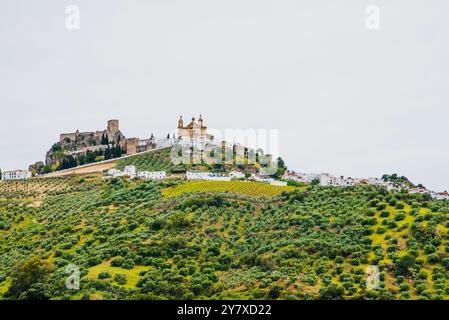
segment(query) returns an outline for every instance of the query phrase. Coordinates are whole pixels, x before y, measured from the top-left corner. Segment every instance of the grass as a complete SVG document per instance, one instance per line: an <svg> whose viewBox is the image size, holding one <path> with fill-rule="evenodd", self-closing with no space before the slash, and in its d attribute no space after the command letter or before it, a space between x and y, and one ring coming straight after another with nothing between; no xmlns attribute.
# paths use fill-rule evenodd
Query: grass
<svg viewBox="0 0 449 320"><path fill-rule="evenodd" d="M116 274L124 274L127 279L127 283L122 286L127 289L135 288L138 281L140 277L139 274L140 272L149 270L151 268L147 266L136 266L132 269L129 270L118 267L111 266L111 262L112 261L108 260L98 265L90 268L88 273L87 278L93 280L98 280L98 275L102 272L108 272L111 276L111 282ZM117 285L119 284L113 282Z"/></svg>
<svg viewBox="0 0 449 320"><path fill-rule="evenodd" d="M7 278L6 280L0 283L0 297L7 291L11 283L11 278Z"/></svg>
<svg viewBox="0 0 449 320"><path fill-rule="evenodd" d="M232 181L190 181L185 183L184 183L168 188L162 190L162 194L167 197L172 197L181 195L188 192L198 192L221 191L236 193L252 196L267 196L271 197L279 195L284 192L292 192L296 187L286 186L274 186L266 183L256 182Z"/></svg>

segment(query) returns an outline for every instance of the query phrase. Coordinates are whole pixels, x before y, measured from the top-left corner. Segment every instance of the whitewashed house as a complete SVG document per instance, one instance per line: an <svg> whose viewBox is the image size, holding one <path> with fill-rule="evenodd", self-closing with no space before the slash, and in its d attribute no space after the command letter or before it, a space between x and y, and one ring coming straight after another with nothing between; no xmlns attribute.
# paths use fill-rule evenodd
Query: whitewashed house
<svg viewBox="0 0 449 320"><path fill-rule="evenodd" d="M272 181L270 184L274 186L287 186L287 182L283 181L282 181L274 180L276 181Z"/></svg>
<svg viewBox="0 0 449 320"><path fill-rule="evenodd" d="M323 186L327 186L331 185L331 179L332 177L328 174L322 174L323 175L320 175L319 179L320 181L320 185Z"/></svg>
<svg viewBox="0 0 449 320"><path fill-rule="evenodd" d="M220 181L230 181L232 177L222 175L220 174L208 172L193 172L187 171L186 174L186 179L189 180L201 180Z"/></svg>
<svg viewBox="0 0 449 320"><path fill-rule="evenodd" d="M28 179L32 177L32 175L31 171L25 170L11 170L13 171L8 171L2 172L2 180L24 180Z"/></svg>
<svg viewBox="0 0 449 320"><path fill-rule="evenodd" d="M440 200L449 200L449 193L446 191L438 193L435 194L435 199Z"/></svg>
<svg viewBox="0 0 449 320"><path fill-rule="evenodd" d="M166 178L166 172L164 171L151 172L147 171L141 171L137 173L137 177L141 179L154 180L162 180Z"/></svg>
<svg viewBox="0 0 449 320"><path fill-rule="evenodd" d="M409 192L415 194L422 194L429 193L431 192L424 187L415 187L417 188L410 189Z"/></svg>
<svg viewBox="0 0 449 320"><path fill-rule="evenodd" d="M297 182L302 182L300 178L300 176L299 178L296 174L289 172L285 173L282 177L282 179L287 180L289 180Z"/></svg>
<svg viewBox="0 0 449 320"><path fill-rule="evenodd" d="M245 178L245 174L241 172L235 171L231 171L229 174L230 177L233 178L237 179L241 179Z"/></svg>
<svg viewBox="0 0 449 320"><path fill-rule="evenodd" d="M123 171L116 169L113 168L108 170L107 175L116 178L121 177L128 176L131 178L135 178L137 174L136 175L136 170L135 166L131 165L130 166L126 166Z"/></svg>
<svg viewBox="0 0 449 320"><path fill-rule="evenodd" d="M251 174L250 180L252 180L258 182L270 183L274 181L274 179L273 178L269 178L265 176L260 176L253 174Z"/></svg>
<svg viewBox="0 0 449 320"><path fill-rule="evenodd" d="M136 167L133 165L129 165L124 168L124 174L132 178L135 177L137 173L136 172Z"/></svg>
<svg viewBox="0 0 449 320"><path fill-rule="evenodd" d="M113 169L109 169L107 173L108 176L113 176L111 177L116 176L114 175L121 172L121 171L117 169L111 168Z"/></svg>

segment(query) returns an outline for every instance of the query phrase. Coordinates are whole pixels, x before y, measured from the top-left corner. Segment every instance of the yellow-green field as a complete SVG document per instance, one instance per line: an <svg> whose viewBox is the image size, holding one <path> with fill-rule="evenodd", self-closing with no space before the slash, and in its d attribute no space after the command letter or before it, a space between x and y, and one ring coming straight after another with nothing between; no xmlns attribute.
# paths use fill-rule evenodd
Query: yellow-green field
<svg viewBox="0 0 449 320"><path fill-rule="evenodd" d="M255 182L233 181L190 181L179 185L162 190L162 194L167 197L179 196L184 193L191 192L202 192L217 191L237 193L252 196L270 196L268 197L276 196L284 192L292 192L296 187L288 186L274 186L267 183Z"/></svg>
<svg viewBox="0 0 449 320"><path fill-rule="evenodd" d="M140 276L139 275L140 272L150 269L150 267L144 266L136 266L132 269L128 270L123 268L111 266L111 261L109 260L104 262L89 269L87 277L89 279L97 279L99 274L102 272L107 272L111 275L113 279L116 274L123 274L126 276L127 282L124 286L126 288L133 288L135 287Z"/></svg>
<svg viewBox="0 0 449 320"><path fill-rule="evenodd" d="M11 283L11 278L7 278L6 280L1 283L0 284L0 297L7 291Z"/></svg>

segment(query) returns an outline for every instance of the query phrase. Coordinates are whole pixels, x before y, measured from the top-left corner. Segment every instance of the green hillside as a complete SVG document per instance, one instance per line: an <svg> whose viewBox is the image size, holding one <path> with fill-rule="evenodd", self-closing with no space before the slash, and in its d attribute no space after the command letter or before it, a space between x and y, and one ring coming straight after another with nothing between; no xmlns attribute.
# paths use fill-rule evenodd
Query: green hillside
<svg viewBox="0 0 449 320"><path fill-rule="evenodd" d="M123 159L118 161L116 168L120 170L123 170L125 166L132 165L136 166L139 171L159 171L163 170L168 172L184 170L183 166L176 166L171 162L170 155L170 148L166 148L159 150L135 155L135 156Z"/></svg>
<svg viewBox="0 0 449 320"><path fill-rule="evenodd" d="M34 179L19 183L0 181L0 297L7 299L200 299L208 298L247 299L448 299L449 285L448 201L431 201L426 196L401 193L390 193L370 186L345 188L321 187L287 188L281 193L268 194L262 191L249 195L245 190L256 190L259 185L246 182L249 189L236 188L234 182L223 182L218 189L194 186L179 180L157 182L84 176L61 179ZM380 269L380 289L367 291L365 284L365 270L368 265L377 265ZM71 264L77 266L81 274L80 290L66 290L65 283L68 276L64 269Z"/></svg>
<svg viewBox="0 0 449 320"><path fill-rule="evenodd" d="M229 172L233 170L236 170L249 173L254 173L263 167L258 161L254 164L249 164L245 162L241 164L238 164L237 160L228 164L223 165L219 164L207 164L199 159L197 159L198 163L193 160L193 164L188 161L190 163L184 164L174 165L170 157L171 148L165 148L163 149L147 152L118 160L117 161L116 169L123 170L125 166L132 165L136 166L137 170L142 171L158 171L162 170L171 173L177 173L184 172L187 170L204 171L215 172ZM283 174L286 168L282 167L280 169ZM282 159L282 166L286 166ZM241 161L245 161L243 158Z"/></svg>

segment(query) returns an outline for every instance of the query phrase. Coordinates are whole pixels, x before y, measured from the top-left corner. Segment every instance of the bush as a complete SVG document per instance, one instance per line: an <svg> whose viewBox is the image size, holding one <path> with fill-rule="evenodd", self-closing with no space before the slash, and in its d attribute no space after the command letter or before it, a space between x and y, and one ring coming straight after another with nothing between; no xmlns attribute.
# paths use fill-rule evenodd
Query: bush
<svg viewBox="0 0 449 320"><path fill-rule="evenodd" d="M320 299L325 300L339 300L343 298L344 292L344 288L339 286L335 284L331 284L330 286L321 288L319 291Z"/></svg>
<svg viewBox="0 0 449 320"><path fill-rule="evenodd" d="M403 207L405 207L403 203L397 203L395 206L395 208L400 210L403 209L405 208Z"/></svg>
<svg viewBox="0 0 449 320"><path fill-rule="evenodd" d="M382 211L380 214L380 217L385 218L385 217L389 217L390 216L390 212L386 211Z"/></svg>
<svg viewBox="0 0 449 320"><path fill-rule="evenodd" d="M269 290L268 295L269 298L274 300L279 298L282 290L282 287L278 286L274 286Z"/></svg>
<svg viewBox="0 0 449 320"><path fill-rule="evenodd" d="M126 269L130 269L134 268L135 264L133 260L131 259L128 259L124 260L121 266L122 268Z"/></svg>
<svg viewBox="0 0 449 320"><path fill-rule="evenodd" d="M410 255L407 255L402 257L396 262L396 266L395 270L397 274L401 275L405 275L409 273L409 269L415 265L416 259L415 257Z"/></svg>
<svg viewBox="0 0 449 320"><path fill-rule="evenodd" d="M98 279L106 279L111 278L111 276L109 272L105 271L101 272L98 275Z"/></svg>
<svg viewBox="0 0 449 320"><path fill-rule="evenodd" d="M116 275L115 273L114 279L118 284L123 285L127 283L127 279L125 274L123 274L117 273Z"/></svg>
<svg viewBox="0 0 449 320"><path fill-rule="evenodd" d="M119 256L115 258L111 261L111 266L118 267L122 267L123 262L124 264L125 259L123 257Z"/></svg>
<svg viewBox="0 0 449 320"><path fill-rule="evenodd" d="M91 257L87 260L87 264L90 266L94 266L97 265L101 263L101 259L98 257Z"/></svg>
<svg viewBox="0 0 449 320"><path fill-rule="evenodd" d="M439 262L440 260L440 258L438 254L437 253L433 253L429 255L428 256L428 262L431 264L435 264Z"/></svg>

